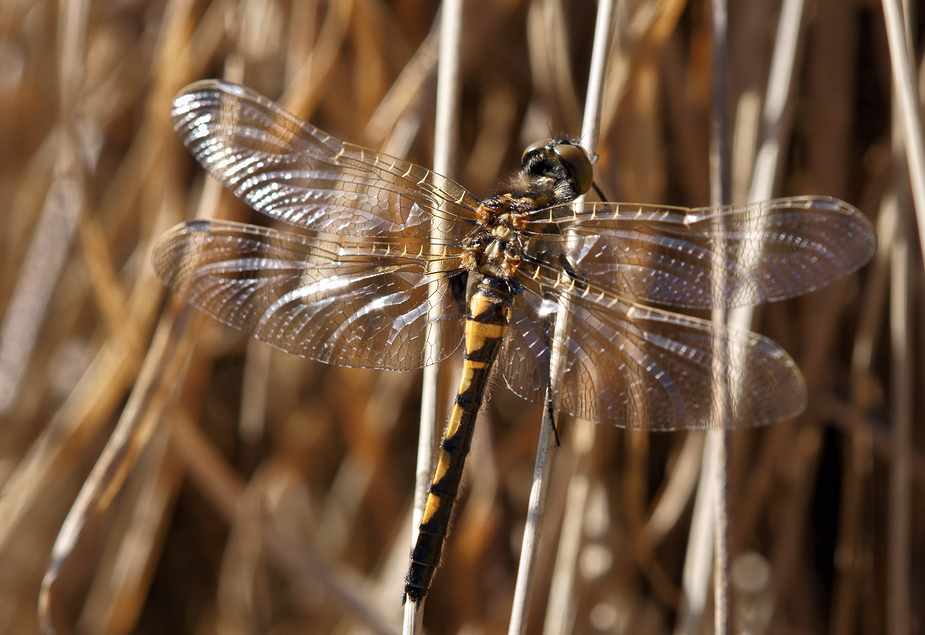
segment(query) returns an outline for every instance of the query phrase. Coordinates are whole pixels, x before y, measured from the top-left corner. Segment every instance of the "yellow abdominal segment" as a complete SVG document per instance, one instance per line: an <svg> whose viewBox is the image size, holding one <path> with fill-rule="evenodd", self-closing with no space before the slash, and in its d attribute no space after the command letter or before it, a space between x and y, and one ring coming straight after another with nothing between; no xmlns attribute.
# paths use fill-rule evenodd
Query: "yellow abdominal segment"
<svg viewBox="0 0 925 635"><path fill-rule="evenodd" d="M464 363L458 394L463 394L469 391L475 374L477 370L482 370L488 367L488 363L466 360ZM447 438L451 438L454 434L459 421L459 417L451 416L451 420L447 430ZM454 416L456 409L454 407Z"/></svg>
<svg viewBox="0 0 925 635"><path fill-rule="evenodd" d="M458 405L454 405L449 422L447 426L446 434L446 438L452 438L456 433L459 427L463 413L462 409Z"/></svg>
<svg viewBox="0 0 925 635"><path fill-rule="evenodd" d="M430 521L438 509L441 502L439 497L431 493L428 496L421 524L430 522Z"/></svg>
<svg viewBox="0 0 925 635"><path fill-rule="evenodd" d="M482 315L491 309L494 304L489 297L481 294L477 294L472 297L469 306L472 316L478 316Z"/></svg>
<svg viewBox="0 0 925 635"><path fill-rule="evenodd" d="M465 328L465 335L466 349L467 353L471 353L480 349L484 346L486 340L497 339L501 338L504 332L504 326L500 324L490 324L477 322L472 320L467 320Z"/></svg>

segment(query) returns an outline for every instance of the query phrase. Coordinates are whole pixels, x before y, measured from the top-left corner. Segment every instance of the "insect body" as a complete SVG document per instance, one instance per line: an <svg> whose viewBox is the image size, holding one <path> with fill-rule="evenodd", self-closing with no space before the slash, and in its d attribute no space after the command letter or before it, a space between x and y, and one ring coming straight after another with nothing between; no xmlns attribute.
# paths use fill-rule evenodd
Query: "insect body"
<svg viewBox="0 0 925 635"><path fill-rule="evenodd" d="M434 479L431 485L405 585L405 596L416 602L426 594L433 574L439 561L449 524L450 515L461 479L465 458L469 450L477 414L483 400L489 374L501 348L516 287L515 277L522 262L531 258L524 245L525 221L531 212L554 204L567 203L588 190L591 182L591 162L583 150L561 139L529 148L523 158L525 187L523 192L502 194L482 203L476 211L477 227L465 241L462 263L479 281L467 302L465 317L464 360L461 381L443 441Z"/></svg>
<svg viewBox="0 0 925 635"><path fill-rule="evenodd" d="M201 164L255 210L313 234L304 235L225 221L189 221L167 232L154 250L154 266L165 283L207 313L278 348L330 364L406 371L442 361L465 341L463 374L441 449L404 591L415 603L425 596L440 555L489 372L496 365L509 388L525 399L544 404L547 388L555 389L557 408L574 416L640 430L700 429L771 422L795 416L805 407L805 389L796 365L777 344L757 334L724 328L650 305L705 309L747 305L799 295L853 272L871 257L875 242L870 224L857 210L833 198L803 197L716 208L690 208L573 201L592 186L592 165L584 149L560 139L527 148L519 177L507 192L481 202L453 181L416 165L332 138L246 88L217 80L191 84L176 98L172 112L175 128ZM716 368L735 367L737 397L725 405L728 419L718 422L712 417ZM557 333L557 383L551 380L553 332L559 312L569 315L565 332ZM426 342L436 322L443 326L443 342Z"/></svg>

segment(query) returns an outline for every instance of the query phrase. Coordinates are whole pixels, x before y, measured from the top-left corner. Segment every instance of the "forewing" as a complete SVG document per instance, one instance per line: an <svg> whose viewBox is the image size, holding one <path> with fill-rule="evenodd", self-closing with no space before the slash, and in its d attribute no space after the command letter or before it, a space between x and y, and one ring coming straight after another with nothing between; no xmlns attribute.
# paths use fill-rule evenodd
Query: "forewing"
<svg viewBox="0 0 925 635"><path fill-rule="evenodd" d="M558 410L592 421L641 430L703 429L769 423L797 416L805 407L806 396L802 378L793 361L776 343L757 334L713 326L710 322L639 305L599 289L590 289L585 298L567 298L562 294L532 285L516 298L509 327L500 358L503 375L511 390L528 400L543 404L546 387L550 380L550 347L557 315L565 313L570 317L563 325L561 379L555 383ZM728 369L740 388L731 392L726 418L719 420L712 414L720 377L717 369Z"/></svg>
<svg viewBox="0 0 925 635"><path fill-rule="evenodd" d="M306 229L338 235L382 239L401 237L424 240L434 235L450 240L459 240L470 230L478 201L461 186L422 167L336 139L300 120L273 102L242 86L210 79L187 86L173 101L172 117L176 132L204 168L253 208L271 217Z"/></svg>
<svg viewBox="0 0 925 635"><path fill-rule="evenodd" d="M559 206L536 211L527 222L527 235L534 239L537 253L545 252L548 264L565 259L579 276L611 292L654 303L687 308L721 308L756 304L800 295L852 273L869 260L875 248L875 236L869 223L859 211L835 198L801 197L722 207L694 209L592 202ZM557 266L541 272L544 282L552 285L562 269Z"/></svg>
<svg viewBox="0 0 925 635"><path fill-rule="evenodd" d="M442 248L432 249L423 243L406 252L385 244L324 241L238 223L197 220L173 227L155 247L153 261L158 275L172 289L204 312L277 348L323 362L343 366L407 370L438 362L452 353L461 341L460 305L464 301L449 294L448 278L458 273L453 268L458 259ZM432 352L425 344L431 319L444 324L443 344ZM430 282L437 283L435 292L428 288Z"/></svg>

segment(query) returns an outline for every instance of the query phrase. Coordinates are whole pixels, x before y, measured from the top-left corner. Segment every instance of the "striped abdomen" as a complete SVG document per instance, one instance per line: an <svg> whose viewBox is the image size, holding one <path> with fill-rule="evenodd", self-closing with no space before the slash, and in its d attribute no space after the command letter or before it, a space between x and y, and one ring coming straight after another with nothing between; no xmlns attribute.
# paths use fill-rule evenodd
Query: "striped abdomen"
<svg viewBox="0 0 925 635"><path fill-rule="evenodd" d="M508 323L511 295L509 284L501 278L484 278L478 285L468 302L465 330L465 353L462 375L454 406L443 439L433 481L430 488L417 540L411 556L411 562L405 583L405 595L415 603L426 595L434 572L439 563L452 509L458 490L466 457L469 451L478 412L482 402L491 368L498 354Z"/></svg>

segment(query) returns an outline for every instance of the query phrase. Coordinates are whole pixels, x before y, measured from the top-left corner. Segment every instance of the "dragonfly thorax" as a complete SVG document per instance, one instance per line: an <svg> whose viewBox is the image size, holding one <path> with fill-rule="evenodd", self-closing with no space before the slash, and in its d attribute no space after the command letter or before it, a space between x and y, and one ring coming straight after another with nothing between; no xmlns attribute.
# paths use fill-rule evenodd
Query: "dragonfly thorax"
<svg viewBox="0 0 925 635"><path fill-rule="evenodd" d="M593 174L591 159L583 148L564 139L552 139L545 142L533 144L523 153L521 170L510 183L510 191L487 199L476 210L477 226L465 242L463 265L468 269L486 276L510 279L516 274L524 255L526 245L530 242L524 235L530 215L541 209L570 202L588 191L591 186Z"/></svg>
<svg viewBox="0 0 925 635"><path fill-rule="evenodd" d="M510 279L515 275L522 260L525 240L521 234L525 229L525 220L530 212L537 208L537 202L531 197L515 197L509 192L488 199L481 204L476 213L478 225L465 242L463 261L465 267L486 276Z"/></svg>

